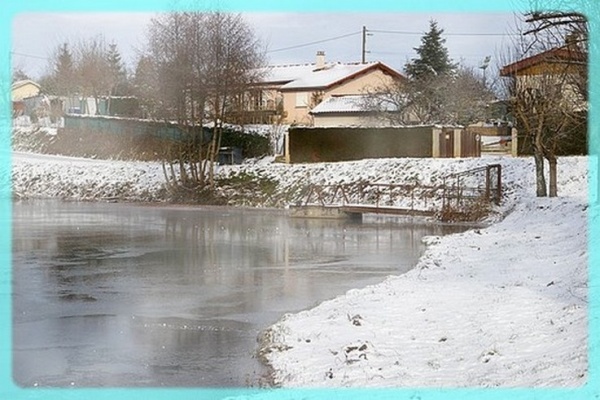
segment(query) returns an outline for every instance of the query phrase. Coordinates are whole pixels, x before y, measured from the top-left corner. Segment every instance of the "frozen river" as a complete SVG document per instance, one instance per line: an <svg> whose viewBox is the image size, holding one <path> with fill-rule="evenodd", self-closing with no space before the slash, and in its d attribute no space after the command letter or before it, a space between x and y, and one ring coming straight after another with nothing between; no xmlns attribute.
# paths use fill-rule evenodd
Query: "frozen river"
<svg viewBox="0 0 600 400"><path fill-rule="evenodd" d="M67 203L55 201L15 202L13 210L13 373L16 383L22 386L76 386L81 387L170 386L221 387L256 386L266 370L255 357L258 334L286 313L308 308L351 289L382 281L386 275L402 273L413 267L424 249L420 239L425 235L440 235L463 229L457 227L399 222L395 219L367 218L361 223L337 221L290 219L281 211L265 211L224 208L203 208L96 203Z"/></svg>

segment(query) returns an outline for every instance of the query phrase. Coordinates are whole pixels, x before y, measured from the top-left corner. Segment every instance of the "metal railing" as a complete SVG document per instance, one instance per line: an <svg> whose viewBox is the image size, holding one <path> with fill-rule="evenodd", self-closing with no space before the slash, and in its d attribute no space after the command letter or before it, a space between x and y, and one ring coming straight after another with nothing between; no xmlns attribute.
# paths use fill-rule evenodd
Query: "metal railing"
<svg viewBox="0 0 600 400"><path fill-rule="evenodd" d="M318 184L306 184L302 200L296 205L304 205L319 204L323 206L367 205L373 207L393 207L410 211L429 211L442 214L444 210L452 210L457 213L468 213L474 204L487 204L491 203L500 204L502 195L501 165L495 164L447 175L440 185L403 184L374 183L362 181L351 183L322 185Z"/></svg>
<svg viewBox="0 0 600 400"><path fill-rule="evenodd" d="M352 204L357 205L369 205L377 207L392 206L401 207L410 210L427 210L434 205L434 200L441 197L443 189L441 185L433 186L414 184L399 184L373 183L361 181L356 183L324 185L310 184L306 188L306 193L300 205L318 204L331 206L336 205L343 206Z"/></svg>
<svg viewBox="0 0 600 400"><path fill-rule="evenodd" d="M501 164L494 164L456 173L445 176L443 182L443 198L442 209L451 208L457 210L469 209L467 208L475 202L482 202L493 203L499 205L501 201L502 195Z"/></svg>

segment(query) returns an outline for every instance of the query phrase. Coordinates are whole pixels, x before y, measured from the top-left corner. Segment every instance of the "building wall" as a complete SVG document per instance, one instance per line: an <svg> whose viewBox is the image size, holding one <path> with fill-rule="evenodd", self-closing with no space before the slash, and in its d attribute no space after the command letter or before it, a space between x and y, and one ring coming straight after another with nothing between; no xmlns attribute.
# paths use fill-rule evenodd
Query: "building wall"
<svg viewBox="0 0 600 400"><path fill-rule="evenodd" d="M36 96L40 93L40 88L34 84L30 83L27 83L17 89L13 89L11 93L12 101L20 101L26 98Z"/></svg>
<svg viewBox="0 0 600 400"><path fill-rule="evenodd" d="M324 114L313 115L314 127L326 127L349 126L361 126L378 127L391 126L388 120L376 117L366 115L356 114L328 113L322 113Z"/></svg>
<svg viewBox="0 0 600 400"><path fill-rule="evenodd" d="M166 122L116 117L94 116L80 116L66 114L64 118L64 128L59 128L56 139L53 143L59 149L61 145L67 148L78 148L78 153L72 155L95 154L101 152L104 156L118 158L122 155L127 155L135 159L161 159L172 156L171 150L174 145L176 151L180 151L180 146L182 142L198 151L201 142L205 147L214 135L211 127L185 126ZM220 146L229 148L225 153L229 152L237 163L241 157L261 157L269 152L269 139L261 135L245 133L241 130L225 128L222 133Z"/></svg>
<svg viewBox="0 0 600 400"><path fill-rule="evenodd" d="M286 151L286 161L292 163L327 162L347 161L371 158L394 158L407 157L428 158L477 157L481 157L480 142L475 133L469 132L464 129L451 127L415 126L411 127L291 127L288 132L288 137Z"/></svg>
<svg viewBox="0 0 600 400"><path fill-rule="evenodd" d="M286 114L285 123L304 125L311 125L315 122L309 112L312 108L318 104L311 104L311 99L314 94L320 92L317 90L300 90L298 91L287 91L283 92L283 101L284 111ZM344 83L323 91L321 101L326 99L334 95L342 95L361 94L368 88L373 88L392 81L394 79L380 70L376 69L368 72ZM301 105L297 105L297 96L299 92L304 94L307 100Z"/></svg>
<svg viewBox="0 0 600 400"><path fill-rule="evenodd" d="M295 163L312 162L330 162L355 160L367 158L422 157L433 157L433 127L346 128L339 127L323 128L299 127L291 127L288 132L289 152L289 162Z"/></svg>
<svg viewBox="0 0 600 400"><path fill-rule="evenodd" d="M364 75L359 76L355 79L348 81L341 85L335 87L327 92L327 97L334 95L361 94L367 88L374 88L392 82L393 78L385 74L380 69L375 69Z"/></svg>
<svg viewBox="0 0 600 400"><path fill-rule="evenodd" d="M587 109L586 102L579 93L578 90L571 82L576 79L576 75L571 75L535 74L529 75L517 75L516 87L518 91L529 89L538 89L543 92L553 93L556 87L562 98L562 103L561 105L572 111L578 111Z"/></svg>
<svg viewBox="0 0 600 400"><path fill-rule="evenodd" d="M315 115L313 117L315 127L324 127L347 126L357 126L361 125L362 120L359 115L340 115L329 113L325 114Z"/></svg>

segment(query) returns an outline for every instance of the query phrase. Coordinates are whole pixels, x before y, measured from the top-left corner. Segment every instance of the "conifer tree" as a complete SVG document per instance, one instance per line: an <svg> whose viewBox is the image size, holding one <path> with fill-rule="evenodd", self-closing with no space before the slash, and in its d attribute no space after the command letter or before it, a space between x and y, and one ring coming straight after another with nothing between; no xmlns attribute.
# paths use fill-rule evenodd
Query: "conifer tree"
<svg viewBox="0 0 600 400"><path fill-rule="evenodd" d="M109 69L112 75L117 76L122 72L123 67L120 53L117 47L117 43L112 42L109 46L107 53L107 58L109 66Z"/></svg>
<svg viewBox="0 0 600 400"><path fill-rule="evenodd" d="M421 39L421 45L413 49L418 53L418 57L413 59L405 65L405 70L409 78L417 80L421 80L436 76L446 75L451 73L455 70L456 66L449 57L447 48L444 45L446 40L442 37L443 29L438 28L436 21L430 19L430 29Z"/></svg>
<svg viewBox="0 0 600 400"><path fill-rule="evenodd" d="M112 42L108 47L106 56L108 67L108 82L110 86L110 96L119 95L124 95L126 90L125 85L127 78L125 68L123 64L121 55L117 47L116 43Z"/></svg>
<svg viewBox="0 0 600 400"><path fill-rule="evenodd" d="M405 69L408 79L403 86L403 90L408 100L412 116L421 123L447 123L452 120L447 113L449 109L447 93L453 86L457 65L453 63L449 57L447 48L444 46L445 40L442 36L443 30L439 28L436 21L430 20L429 31L421 37L421 46L414 48L418 56L405 65Z"/></svg>
<svg viewBox="0 0 600 400"><path fill-rule="evenodd" d="M56 94L69 95L75 91L77 86L75 72L75 65L72 53L67 42L66 42L58 47L57 52L54 70L55 84L54 90Z"/></svg>

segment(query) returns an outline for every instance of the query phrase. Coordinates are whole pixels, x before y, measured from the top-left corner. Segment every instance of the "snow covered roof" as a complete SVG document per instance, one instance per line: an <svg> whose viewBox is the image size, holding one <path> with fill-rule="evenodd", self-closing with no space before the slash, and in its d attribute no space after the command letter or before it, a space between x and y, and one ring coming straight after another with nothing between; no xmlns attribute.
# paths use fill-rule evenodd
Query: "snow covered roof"
<svg viewBox="0 0 600 400"><path fill-rule="evenodd" d="M361 113L367 111L364 106L365 95L347 95L345 96L334 96L326 99L311 110L311 114L340 113Z"/></svg>
<svg viewBox="0 0 600 400"><path fill-rule="evenodd" d="M333 96L323 101L310 111L311 114L340 113L362 113L370 111L367 106L368 102L367 101L368 95L359 94L361 95L351 95ZM385 111L390 112L398 111L397 109L393 104L387 103L385 104L379 104L379 107L385 107Z"/></svg>
<svg viewBox="0 0 600 400"><path fill-rule="evenodd" d="M40 89L40 85L35 82L31 80L25 79L27 80L20 80L13 83L12 82L11 89L12 90L14 90L26 85L30 84L35 86Z"/></svg>
<svg viewBox="0 0 600 400"><path fill-rule="evenodd" d="M263 71L263 76L262 84L272 84L281 85L279 90L306 89L317 89L330 87L343 81L354 77L370 70L379 69L388 74L399 78L403 76L401 74L390 67L380 62L363 64L359 63L327 63L321 68L317 68L316 64L289 65L273 66L266 67Z"/></svg>

